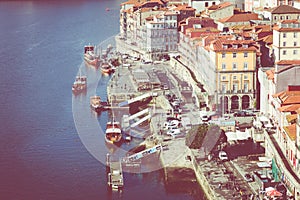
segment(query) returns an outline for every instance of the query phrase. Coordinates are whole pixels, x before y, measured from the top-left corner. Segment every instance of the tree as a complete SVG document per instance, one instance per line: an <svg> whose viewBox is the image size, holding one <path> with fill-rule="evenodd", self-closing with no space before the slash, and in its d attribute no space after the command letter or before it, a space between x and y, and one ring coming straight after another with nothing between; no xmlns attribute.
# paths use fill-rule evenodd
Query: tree
<svg viewBox="0 0 300 200"><path fill-rule="evenodd" d="M186 142L185 142L188 147L192 149L199 149L202 145L204 139L208 130L208 127L210 127L206 124L201 124L201 125L193 127L192 128L187 134L186 137Z"/></svg>

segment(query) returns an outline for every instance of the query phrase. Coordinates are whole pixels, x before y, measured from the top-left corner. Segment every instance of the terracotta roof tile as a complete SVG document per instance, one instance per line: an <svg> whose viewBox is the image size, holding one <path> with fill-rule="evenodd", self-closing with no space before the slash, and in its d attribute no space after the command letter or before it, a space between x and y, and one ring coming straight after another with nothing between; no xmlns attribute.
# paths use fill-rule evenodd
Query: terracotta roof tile
<svg viewBox="0 0 300 200"><path fill-rule="evenodd" d="M278 6L272 9L271 12L273 14L284 14L299 13L300 15L300 10L292 6L286 5L281 5L279 6Z"/></svg>
<svg viewBox="0 0 300 200"><path fill-rule="evenodd" d="M221 3L217 5L212 5L207 8L209 10L216 10L224 8L232 5L232 3L228 2L224 2L222 3Z"/></svg>
<svg viewBox="0 0 300 200"><path fill-rule="evenodd" d="M283 128L291 140L294 141L296 140L296 124L291 124L293 125L285 126Z"/></svg>
<svg viewBox="0 0 300 200"><path fill-rule="evenodd" d="M281 60L275 63L278 65L300 65L300 60Z"/></svg>
<svg viewBox="0 0 300 200"><path fill-rule="evenodd" d="M259 20L258 14L254 13L245 13L241 14L235 14L229 17L221 19L219 21L224 23L227 22L243 22L253 20Z"/></svg>
<svg viewBox="0 0 300 200"><path fill-rule="evenodd" d="M300 108L300 104L293 104L289 105L286 105L278 108L279 111L282 112L294 112Z"/></svg>
<svg viewBox="0 0 300 200"><path fill-rule="evenodd" d="M291 115L287 115L286 118L288 122L289 123L293 123L296 119L297 121L297 114L289 114Z"/></svg>
<svg viewBox="0 0 300 200"><path fill-rule="evenodd" d="M267 70L266 73L268 80L274 80L274 69L270 70Z"/></svg>
<svg viewBox="0 0 300 200"><path fill-rule="evenodd" d="M281 101L281 105L298 104L300 104L300 91L283 91L281 92L280 92L271 96L275 97L273 98L277 98Z"/></svg>

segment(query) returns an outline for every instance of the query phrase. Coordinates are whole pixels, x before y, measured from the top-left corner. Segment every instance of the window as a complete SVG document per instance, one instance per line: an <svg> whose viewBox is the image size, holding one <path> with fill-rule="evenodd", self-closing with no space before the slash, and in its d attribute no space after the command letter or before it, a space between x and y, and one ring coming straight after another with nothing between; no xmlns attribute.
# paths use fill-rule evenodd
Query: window
<svg viewBox="0 0 300 200"><path fill-rule="evenodd" d="M297 42L294 42L294 46L297 46Z"/></svg>
<svg viewBox="0 0 300 200"><path fill-rule="evenodd" d="M285 18L282 16L280 16L280 20L283 20Z"/></svg>
<svg viewBox="0 0 300 200"><path fill-rule="evenodd" d="M234 52L233 54L233 58L236 58L236 53Z"/></svg>
<svg viewBox="0 0 300 200"><path fill-rule="evenodd" d="M286 55L286 50L283 50L283 55Z"/></svg>
<svg viewBox="0 0 300 200"><path fill-rule="evenodd" d="M283 46L286 46L286 42L283 42Z"/></svg>
<svg viewBox="0 0 300 200"><path fill-rule="evenodd" d="M238 84L236 83L234 83L233 86L233 93L237 93L238 88Z"/></svg>
<svg viewBox="0 0 300 200"><path fill-rule="evenodd" d="M224 63L222 63L222 70L225 70L226 68L226 64Z"/></svg>
<svg viewBox="0 0 300 200"><path fill-rule="evenodd" d="M226 93L226 88L227 90L226 84L222 84L222 93Z"/></svg>
<svg viewBox="0 0 300 200"><path fill-rule="evenodd" d="M237 44L233 44L233 48L236 49L238 48L238 45Z"/></svg>
<svg viewBox="0 0 300 200"><path fill-rule="evenodd" d="M244 70L248 70L248 63L246 61L244 64Z"/></svg>
<svg viewBox="0 0 300 200"><path fill-rule="evenodd" d="M208 2L205 2L205 7L208 7Z"/></svg>
<svg viewBox="0 0 300 200"><path fill-rule="evenodd" d="M225 58L226 57L226 53L224 51L222 54L222 58Z"/></svg>
<svg viewBox="0 0 300 200"><path fill-rule="evenodd" d="M246 75L244 75L244 79L247 80L248 80L248 76Z"/></svg>
<svg viewBox="0 0 300 200"><path fill-rule="evenodd" d="M248 92L248 82L244 82L244 92Z"/></svg>
<svg viewBox="0 0 300 200"><path fill-rule="evenodd" d="M248 57L248 52L244 52L244 57Z"/></svg>
<svg viewBox="0 0 300 200"><path fill-rule="evenodd" d="M294 32L294 38L297 38L297 32Z"/></svg>
<svg viewBox="0 0 300 200"><path fill-rule="evenodd" d="M274 16L274 20L277 20L277 16Z"/></svg>
<svg viewBox="0 0 300 200"><path fill-rule="evenodd" d="M233 76L233 80L236 80L237 78L237 76Z"/></svg>
<svg viewBox="0 0 300 200"><path fill-rule="evenodd" d="M286 33L283 33L283 38L286 38Z"/></svg>
<svg viewBox="0 0 300 200"><path fill-rule="evenodd" d="M222 80L226 80L226 76L222 76Z"/></svg>
<svg viewBox="0 0 300 200"><path fill-rule="evenodd" d="M232 69L235 70L237 69L237 67L236 63L233 63L232 65Z"/></svg>
<svg viewBox="0 0 300 200"><path fill-rule="evenodd" d="M297 50L293 50L293 54L296 55L297 55Z"/></svg>

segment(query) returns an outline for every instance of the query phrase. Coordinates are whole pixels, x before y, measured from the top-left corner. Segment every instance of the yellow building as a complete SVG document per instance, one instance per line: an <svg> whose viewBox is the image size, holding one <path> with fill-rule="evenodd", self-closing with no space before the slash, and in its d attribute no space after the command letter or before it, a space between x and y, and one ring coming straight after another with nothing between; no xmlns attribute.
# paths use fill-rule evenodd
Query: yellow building
<svg viewBox="0 0 300 200"><path fill-rule="evenodd" d="M242 109L253 108L256 96L256 62L257 48L254 41L244 40L233 40L220 38L215 40L211 42L209 48L210 54L210 58L215 62L216 70L216 106L217 110L224 112L232 110Z"/></svg>

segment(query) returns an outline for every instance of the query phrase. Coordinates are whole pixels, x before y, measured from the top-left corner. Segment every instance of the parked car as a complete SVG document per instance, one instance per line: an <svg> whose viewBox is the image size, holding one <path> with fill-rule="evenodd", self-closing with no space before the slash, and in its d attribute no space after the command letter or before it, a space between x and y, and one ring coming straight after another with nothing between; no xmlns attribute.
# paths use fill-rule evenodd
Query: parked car
<svg viewBox="0 0 300 200"><path fill-rule="evenodd" d="M223 161L227 161L228 159L227 153L224 151L220 151L219 154L219 159Z"/></svg>
<svg viewBox="0 0 300 200"><path fill-rule="evenodd" d="M241 110L243 111L238 111L234 113L234 117L242 117L251 116L255 116L255 114L247 111Z"/></svg>
<svg viewBox="0 0 300 200"><path fill-rule="evenodd" d="M177 120L172 120L168 122L165 122L164 125L164 129L167 129L165 130L169 129L173 129L178 127L179 125L179 121Z"/></svg>
<svg viewBox="0 0 300 200"><path fill-rule="evenodd" d="M181 134L180 129L173 129L169 130L166 134L170 136L175 137L175 136L180 134L180 132Z"/></svg>

